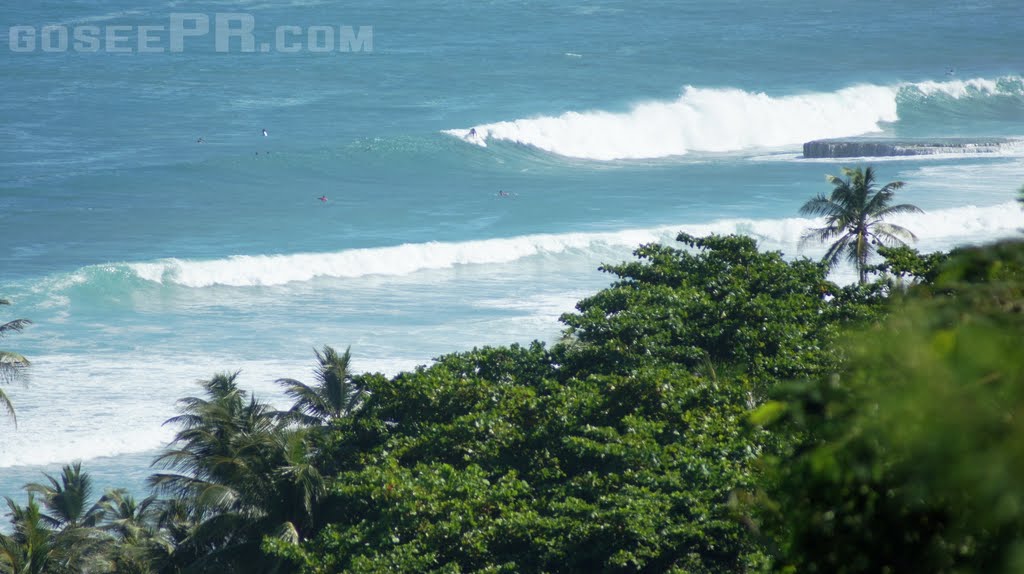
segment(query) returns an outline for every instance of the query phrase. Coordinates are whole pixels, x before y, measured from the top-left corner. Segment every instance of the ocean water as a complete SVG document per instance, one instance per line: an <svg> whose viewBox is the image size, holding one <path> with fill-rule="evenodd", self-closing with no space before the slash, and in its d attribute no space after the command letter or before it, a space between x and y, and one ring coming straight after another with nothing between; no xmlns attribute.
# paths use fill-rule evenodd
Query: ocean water
<svg viewBox="0 0 1024 574"><path fill-rule="evenodd" d="M706 1L474 2L455 0L355 3L254 0L138 3L82 0L7 4L0 13L0 295L12 301L2 318L30 317L31 328L0 343L33 359L30 381L4 387L18 408L18 425L0 418L0 495L20 497L22 485L77 459L105 486L122 485L141 493L152 457L175 432L161 423L175 413L175 399L198 393L196 381L221 371L242 370L242 385L284 407L275 378L310 378L316 346L351 347L356 369L392 374L475 345L554 340L560 333L559 315L611 281L597 266L626 259L639 243L673 240L675 233L745 233L791 257L819 257L823 248L797 246L801 230L815 222L796 215L805 199L830 189L823 176L865 161L801 160L800 145L808 139L872 134L913 137L983 136L1024 137L1024 9L1017 0L941 2ZM927 211L898 221L916 232L924 252L1018 235L1024 219L1013 197L1024 181L1024 149L989 155L872 160L881 181L905 180L901 198ZM332 27L336 50L277 51L277 26ZM60 31L85 25L122 37L128 53L61 49ZM242 14L253 22L257 51L247 52L237 37L219 52L213 31L218 14ZM207 18L211 34L186 38L181 51L170 51L169 21L182 12ZM340 26L373 27L354 51L342 52ZM134 37L140 26L164 27L144 54ZM34 49L23 49L13 25L35 29ZM836 280L851 281L851 269L838 269Z"/></svg>

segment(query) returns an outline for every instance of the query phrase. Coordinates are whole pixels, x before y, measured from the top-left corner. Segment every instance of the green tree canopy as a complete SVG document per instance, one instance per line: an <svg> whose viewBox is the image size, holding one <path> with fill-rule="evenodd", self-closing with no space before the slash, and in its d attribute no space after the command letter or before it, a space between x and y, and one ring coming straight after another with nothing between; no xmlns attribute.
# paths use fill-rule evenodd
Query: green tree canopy
<svg viewBox="0 0 1024 574"><path fill-rule="evenodd" d="M780 564L799 572L1020 572L1024 566L1024 492L1019 479L1024 470L1024 436L1019 415L1024 407L1024 241L958 250L940 269L934 283L913 288L885 324L853 337L848 344L852 358L840 375L793 389L784 403L772 404L761 411L781 421L806 438L784 457L767 460L773 479L766 507L766 528L780 543Z"/></svg>
<svg viewBox="0 0 1024 574"><path fill-rule="evenodd" d="M827 266L807 260L786 261L781 252L760 252L754 239L742 236L712 236L697 238L684 233L677 236L685 250L657 244L641 246L636 252L639 261L601 267L619 278L612 286L577 304L578 313L563 316L573 348L570 365L585 372L626 372L643 364L677 363L701 373L710 367L752 380L762 390L777 382L815 373L834 364L836 358L827 348L840 323L871 318L876 304L857 289L842 289L827 280Z"/></svg>
<svg viewBox="0 0 1024 574"><path fill-rule="evenodd" d="M826 372L836 364L826 345L844 323L863 321L876 313L861 289L840 289L825 279L826 265L805 260L786 262L779 253L760 253L751 238L714 236L700 239L682 234L683 250L650 244L636 251L639 261L604 267L620 281L578 305L579 312L562 317L569 327L565 341L551 348L540 344L482 349L440 357L433 366L390 378L374 375L358 380L367 392L361 408L332 422L320 452L329 453L332 478L323 531L301 546L269 538L264 545L306 572L433 571L622 571L749 572L759 570L763 557L759 543L735 511L734 493L753 489L756 479L753 463L759 454L777 449L775 437L744 422L763 391L784 378Z"/></svg>

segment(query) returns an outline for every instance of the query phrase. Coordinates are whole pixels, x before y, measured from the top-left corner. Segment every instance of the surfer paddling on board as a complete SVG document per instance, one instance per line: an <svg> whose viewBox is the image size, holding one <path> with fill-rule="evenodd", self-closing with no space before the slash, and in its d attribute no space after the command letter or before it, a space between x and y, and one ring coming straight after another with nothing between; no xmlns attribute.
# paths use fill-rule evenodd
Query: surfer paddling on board
<svg viewBox="0 0 1024 574"><path fill-rule="evenodd" d="M323 195L318 198L322 203L326 203L328 200L327 196L325 195Z"/></svg>

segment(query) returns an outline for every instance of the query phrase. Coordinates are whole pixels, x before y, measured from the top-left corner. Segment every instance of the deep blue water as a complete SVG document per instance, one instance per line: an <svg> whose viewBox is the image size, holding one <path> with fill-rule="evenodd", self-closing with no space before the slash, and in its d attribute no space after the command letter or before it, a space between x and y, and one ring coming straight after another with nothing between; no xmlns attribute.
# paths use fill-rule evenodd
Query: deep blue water
<svg viewBox="0 0 1024 574"><path fill-rule="evenodd" d="M799 144L808 139L869 134L900 136L1024 136L1024 10L1016 0L935 4L931 1L838 3L817 1L515 2L165 2L142 8L125 1L79 1L6 5L0 18L0 294L14 303L2 316L32 318L32 328L1 343L34 359L30 383L4 387L18 408L18 428L0 421L0 495L17 495L22 484L77 458L105 484L141 487L148 461L174 430L161 426L178 398L197 392L193 382L221 370L243 369L243 383L270 400L280 400L273 379L309 376L315 346L352 346L357 368L393 373L475 345L550 340L559 334L558 315L609 281L597 265L626 258L640 241L671 240L675 231L747 233L792 256L821 254L796 248L805 221L795 214L805 199L828 189L823 176L859 162L802 161ZM900 195L928 212L905 221L927 250L1015 235L1024 222L1011 198L1024 181L1023 153L875 162L880 178L908 182ZM186 39L182 52L169 52L169 33L155 34L162 53L62 51L12 51L9 27L80 26L127 26L125 47L140 26L168 26L173 13L208 17L231 12L252 17L256 44L275 44L277 26L372 26L372 48L357 52L245 53L237 42L217 53L214 34Z"/></svg>

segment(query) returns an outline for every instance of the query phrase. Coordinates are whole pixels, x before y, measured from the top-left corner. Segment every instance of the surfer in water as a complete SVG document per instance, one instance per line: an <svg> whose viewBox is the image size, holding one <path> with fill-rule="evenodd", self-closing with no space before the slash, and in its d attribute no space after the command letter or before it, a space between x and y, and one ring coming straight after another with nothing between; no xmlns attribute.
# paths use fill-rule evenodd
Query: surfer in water
<svg viewBox="0 0 1024 574"><path fill-rule="evenodd" d="M325 195L323 195L318 198L322 203L326 203L328 200L327 196Z"/></svg>
<svg viewBox="0 0 1024 574"><path fill-rule="evenodd" d="M262 134L264 137L268 137L268 133L266 129L264 129L266 128L262 129Z"/></svg>
<svg viewBox="0 0 1024 574"><path fill-rule="evenodd" d="M201 137L196 140L197 141L195 142L200 144L205 143L205 142L204 138Z"/></svg>
<svg viewBox="0 0 1024 574"><path fill-rule="evenodd" d="M477 134L475 128L471 128L468 134L469 137L475 137Z"/></svg>

